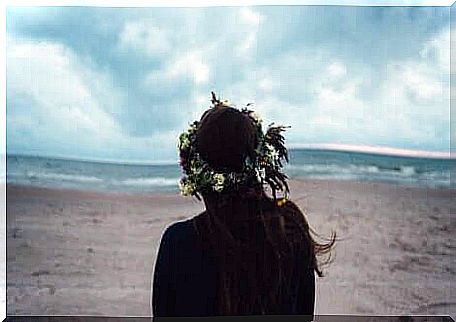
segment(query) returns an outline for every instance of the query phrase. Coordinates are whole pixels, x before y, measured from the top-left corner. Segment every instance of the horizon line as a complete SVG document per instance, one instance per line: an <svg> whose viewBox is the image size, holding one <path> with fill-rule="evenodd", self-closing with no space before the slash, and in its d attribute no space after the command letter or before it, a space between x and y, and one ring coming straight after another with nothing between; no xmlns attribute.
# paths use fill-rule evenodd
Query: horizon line
<svg viewBox="0 0 456 322"><path fill-rule="evenodd" d="M321 150L347 152L363 153L379 155L419 158L442 159L452 160L456 159L456 155L452 156L450 151L432 151L405 149L390 147L379 146L357 145L330 143L323 144L289 144L288 150ZM24 153L17 153L6 153L6 156L38 157L73 161L92 162L118 164L133 165L178 165L179 159L159 160L152 160L114 159L110 158L104 159L100 158L80 157L65 155L55 155Z"/></svg>
<svg viewBox="0 0 456 322"><path fill-rule="evenodd" d="M132 160L124 159L119 159L105 158L107 159L99 158L93 158L60 155L39 154L25 153L16 153L6 153L6 156L12 157L16 156L25 157L37 157L53 159L69 161L91 162L98 163L120 164L129 165L171 165L178 164L178 160L138 160L130 159Z"/></svg>
<svg viewBox="0 0 456 322"><path fill-rule="evenodd" d="M456 155L452 155L451 151L435 151L421 150L407 149L383 146L359 145L333 143L313 144L301 144L289 144L289 149L303 149L316 150L318 149L327 150L349 152L354 152L376 154L383 155L407 157L440 159L456 159Z"/></svg>

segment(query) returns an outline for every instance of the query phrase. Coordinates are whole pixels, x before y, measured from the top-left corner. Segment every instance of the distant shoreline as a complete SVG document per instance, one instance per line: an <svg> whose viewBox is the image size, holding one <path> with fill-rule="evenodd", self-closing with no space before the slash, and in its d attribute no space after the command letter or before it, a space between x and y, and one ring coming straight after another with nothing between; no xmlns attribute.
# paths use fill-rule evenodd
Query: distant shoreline
<svg viewBox="0 0 456 322"><path fill-rule="evenodd" d="M360 154L403 158L418 159L443 160L456 161L456 154L451 155L451 152L435 151L426 151L399 149L392 148L364 147L337 145L295 145L291 144L287 151L303 151L338 152L352 154ZM179 159L171 160L124 160L110 159L88 158L84 158L72 156L50 155L45 155L21 153L6 153L7 157L16 157L36 158L51 159L67 161L87 162L98 163L144 166L163 165L178 165ZM376 151L375 149L380 149Z"/></svg>

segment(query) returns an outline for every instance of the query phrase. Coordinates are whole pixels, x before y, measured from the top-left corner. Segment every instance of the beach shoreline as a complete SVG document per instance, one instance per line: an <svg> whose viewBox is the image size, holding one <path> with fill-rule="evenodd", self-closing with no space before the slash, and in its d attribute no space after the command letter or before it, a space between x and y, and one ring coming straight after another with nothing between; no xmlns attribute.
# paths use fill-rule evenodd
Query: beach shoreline
<svg viewBox="0 0 456 322"><path fill-rule="evenodd" d="M189 218L203 211L203 203L191 198L184 198L175 193L127 193L45 188L7 184L7 314L49 314L74 315L150 316L151 277L157 249L162 232L172 222ZM456 245L452 238L456 230L452 216L456 215L456 189L440 188L423 188L393 184L342 180L303 179L290 181L291 197L304 211L311 226L321 235L328 236L334 229L340 238L334 253L334 262L324 269L325 277L317 280L316 314L452 314L456 314L455 291L450 287L456 273L453 267L456 250Z"/></svg>

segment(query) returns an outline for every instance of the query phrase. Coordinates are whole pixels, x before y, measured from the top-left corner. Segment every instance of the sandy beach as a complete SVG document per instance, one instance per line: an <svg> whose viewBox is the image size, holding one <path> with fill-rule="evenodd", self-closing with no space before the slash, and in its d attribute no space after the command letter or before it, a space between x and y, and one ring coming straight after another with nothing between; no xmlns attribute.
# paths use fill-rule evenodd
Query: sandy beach
<svg viewBox="0 0 456 322"><path fill-rule="evenodd" d="M140 194L88 192L7 185L7 313L29 315L79 315L150 316L151 278L160 237L165 227L174 221L192 217L204 209L201 202L174 194ZM336 246L333 264L324 268L325 277L317 279L316 314L363 314L367 315L430 314L456 315L455 267L456 243L453 237L456 233L456 190L408 187L387 184L329 180L293 180L291 184L291 198L306 212L309 223L320 234L328 236L333 229L341 239Z"/></svg>

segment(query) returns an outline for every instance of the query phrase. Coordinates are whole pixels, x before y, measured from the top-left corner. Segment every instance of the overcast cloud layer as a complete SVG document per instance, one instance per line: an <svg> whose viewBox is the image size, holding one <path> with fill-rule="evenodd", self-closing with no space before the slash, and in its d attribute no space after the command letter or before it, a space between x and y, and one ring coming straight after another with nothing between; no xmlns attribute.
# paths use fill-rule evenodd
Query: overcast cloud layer
<svg viewBox="0 0 456 322"><path fill-rule="evenodd" d="M450 138L449 115L449 60L450 52L449 7L382 8L376 7L275 6L271 7L153 8L7 8L7 153L15 153L103 159L155 161L176 159L176 138L189 122L197 118L208 107L211 89L240 107L251 101L266 123L271 121L292 125L286 136L289 144L318 144L331 143L378 146L433 151L448 151Z"/></svg>

